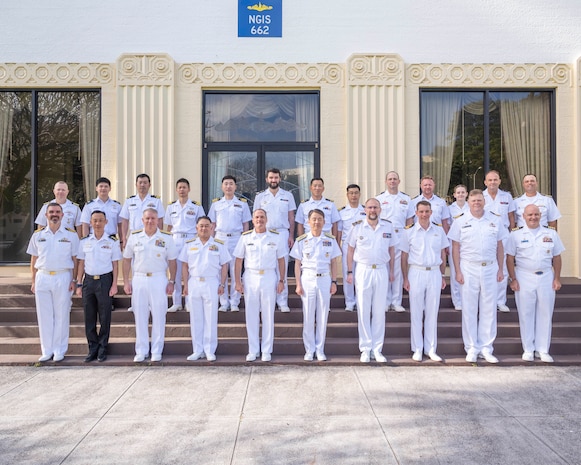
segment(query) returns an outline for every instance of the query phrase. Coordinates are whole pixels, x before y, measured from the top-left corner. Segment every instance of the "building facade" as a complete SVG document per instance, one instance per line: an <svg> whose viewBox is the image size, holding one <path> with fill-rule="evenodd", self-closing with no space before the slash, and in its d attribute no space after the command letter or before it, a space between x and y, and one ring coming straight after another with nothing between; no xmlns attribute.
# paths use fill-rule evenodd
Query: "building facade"
<svg viewBox="0 0 581 465"><path fill-rule="evenodd" d="M134 193L135 175L144 172L152 177L152 192L161 196L166 204L175 199L175 179L186 176L192 184L192 197L207 204L220 193L219 178L232 173L239 179L239 193L252 201L255 191L264 188L264 170L274 165L282 168L286 185L300 201L308 197L308 179L318 174L326 180L326 196L343 206L345 186L353 182L361 185L363 199L383 191L386 171L399 171L404 192L416 196L421 174L434 175L439 195L446 197L456 183L479 188L486 170L495 169L501 173L504 187L516 195L521 194L520 178L529 171L538 174L540 191L554 196L562 215L558 228L569 252L562 275L581 276L579 236L580 121L581 7L565 0L546 7L544 2L461 2L393 2L365 1L356 3L289 1L283 3L281 38L244 38L235 36L240 4L231 1L171 2L163 7L154 2L103 3L97 4L59 0L48 6L34 1L14 2L4 19L8 38L0 46L0 218L2 229L0 262L25 262L24 246L33 228L35 212L51 197L52 184L64 178L70 185L72 198L81 204L95 196L94 180L101 175L112 179L112 197L121 201ZM21 39L14 24L25 19L37 37Z"/></svg>

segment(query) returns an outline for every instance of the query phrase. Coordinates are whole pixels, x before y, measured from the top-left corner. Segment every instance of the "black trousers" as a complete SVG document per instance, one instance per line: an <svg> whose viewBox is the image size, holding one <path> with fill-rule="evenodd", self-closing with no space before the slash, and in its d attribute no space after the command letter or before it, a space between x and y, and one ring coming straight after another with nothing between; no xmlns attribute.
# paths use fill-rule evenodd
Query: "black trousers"
<svg viewBox="0 0 581 465"><path fill-rule="evenodd" d="M100 279L95 279L90 275L85 275L83 283L83 302L85 322L85 332L89 347L89 353L101 355L106 355L110 333L111 317L113 298L108 295L113 281L113 272L100 276ZM97 319L101 325L98 333L97 331Z"/></svg>

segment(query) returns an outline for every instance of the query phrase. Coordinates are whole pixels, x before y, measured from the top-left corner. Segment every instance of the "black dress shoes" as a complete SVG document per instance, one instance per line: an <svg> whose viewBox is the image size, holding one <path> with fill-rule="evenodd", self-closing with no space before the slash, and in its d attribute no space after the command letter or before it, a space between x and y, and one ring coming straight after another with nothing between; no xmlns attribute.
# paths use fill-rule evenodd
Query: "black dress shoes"
<svg viewBox="0 0 581 465"><path fill-rule="evenodd" d="M103 362L107 360L107 355L106 353L102 353L100 354L99 354L97 359L99 363L100 362Z"/></svg>
<svg viewBox="0 0 581 465"><path fill-rule="evenodd" d="M87 363L91 362L97 359L97 353L90 353L85 357L84 362Z"/></svg>

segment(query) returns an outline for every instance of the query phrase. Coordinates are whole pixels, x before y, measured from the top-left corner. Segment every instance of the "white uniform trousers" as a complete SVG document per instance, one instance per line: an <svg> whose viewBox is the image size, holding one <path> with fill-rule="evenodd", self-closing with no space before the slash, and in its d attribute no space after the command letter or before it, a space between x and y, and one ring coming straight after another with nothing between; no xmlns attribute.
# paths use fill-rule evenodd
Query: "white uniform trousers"
<svg viewBox="0 0 581 465"><path fill-rule="evenodd" d="M226 285L224 289L224 292L219 298L220 305L228 307L235 306L239 306L241 298L241 294L235 289L235 265L236 259L234 258L229 262L230 286ZM216 233L216 238L223 241L228 248L230 254L233 258L233 253L241 234L234 234L228 237L224 234Z"/></svg>
<svg viewBox="0 0 581 465"><path fill-rule="evenodd" d="M455 267L451 253L448 257L448 261L450 273L450 288L452 303L455 308L462 308L461 289L461 285L456 280L456 272ZM450 252L452 249L452 244L450 244Z"/></svg>
<svg viewBox="0 0 581 465"><path fill-rule="evenodd" d="M172 294L172 304L182 306L182 268L183 262L176 259L176 265L177 265L175 278L174 291ZM191 234L185 237L181 234L178 233L173 235L174 242L176 246L176 250L181 251L182 248L185 242L195 235Z"/></svg>
<svg viewBox="0 0 581 465"><path fill-rule="evenodd" d="M186 298L190 314L190 322L193 352L196 353L215 354L218 341L217 331L218 325L218 308L219 302L218 289L220 281L218 277L190 277L188 284L188 295Z"/></svg>
<svg viewBox="0 0 581 465"><path fill-rule="evenodd" d="M245 296L245 312L246 324L249 348L249 354L271 354L273 350L274 334L274 316L276 297L277 274L274 270L266 270L260 275L258 271L246 269L244 273L243 280ZM262 346L260 343L260 325L262 319Z"/></svg>
<svg viewBox="0 0 581 465"><path fill-rule="evenodd" d="M55 355L60 356L65 354L68 348L71 300L72 293L69 289L72 277L72 270L67 270L51 275L38 269L35 279L35 299L42 355L46 356Z"/></svg>
<svg viewBox="0 0 581 465"><path fill-rule="evenodd" d="M353 308L356 304L355 289L355 272L356 264L357 263L353 262L353 283L349 284L346 279L348 274L347 260L348 248L348 243L346 239L342 243L342 265L343 285L343 289L345 300L345 307Z"/></svg>
<svg viewBox="0 0 581 465"><path fill-rule="evenodd" d="M288 285L287 281L286 276L280 277L278 265L276 269L277 276L277 280L284 279L284 287L281 293L276 295L276 302L279 307L288 307ZM288 270L289 256L288 241L289 235L289 231L286 229L280 229L276 231L280 234L279 235L278 239L285 244L285 249L287 253L284 258L285 260L285 270Z"/></svg>
<svg viewBox="0 0 581 465"><path fill-rule="evenodd" d="M355 275L358 317L359 347L360 351L382 351L385 334L385 309L386 297L389 280L389 276L387 267L382 265L372 269L371 266L359 263L356 269Z"/></svg>
<svg viewBox="0 0 581 465"><path fill-rule="evenodd" d="M551 288L554 276L552 270L545 270L542 275L537 275L533 272L520 269L517 265L515 270L520 290L514 293L518 312L521 338L524 351L531 352L536 351L544 353L549 353L552 329L552 318L555 300L555 291Z"/></svg>
<svg viewBox="0 0 581 465"><path fill-rule="evenodd" d="M497 331L497 280L498 266L497 262L470 262L462 260L460 264L464 279L461 292L462 302L462 333L466 354L473 354L483 353L493 354L493 343L496 337ZM486 266L481 265L486 263Z"/></svg>
<svg viewBox="0 0 581 465"><path fill-rule="evenodd" d="M331 283L331 277L327 272L327 276L317 276L315 272L303 271L301 281L304 293L301 297L303 308L303 340L306 353L324 352L327 325L331 295L330 291Z"/></svg>
<svg viewBox="0 0 581 465"><path fill-rule="evenodd" d="M166 289L168 281L167 276L165 272L159 272L149 276L143 276L139 273L133 273L132 290L132 304L136 330L136 336L135 349L136 355L140 355L147 356L149 352L149 332L148 327L150 308L151 310L152 329L151 332L151 355L162 355L164 346L165 326L166 320L167 304Z"/></svg>
<svg viewBox="0 0 581 465"><path fill-rule="evenodd" d="M506 305L507 297L508 275L508 271L506 263L506 255L505 253L503 264L503 280L499 283L497 283L498 286L497 305ZM503 240L503 248L505 251L508 241L508 237Z"/></svg>
<svg viewBox="0 0 581 465"><path fill-rule="evenodd" d="M401 251L399 248L399 242L403 233L403 229L398 229L397 234L394 228L393 232L397 241L394 248L394 281L390 282L388 280L388 290L386 298L387 306L402 306L403 290L403 276L401 266ZM389 263L388 265L388 276L389 274Z"/></svg>
<svg viewBox="0 0 581 465"><path fill-rule="evenodd" d="M409 299L410 303L411 337L411 351L422 350L427 354L431 352L436 352L437 346L437 324L441 290L442 279L439 266L434 267L430 270L422 269L411 265L409 269L408 276L410 283Z"/></svg>

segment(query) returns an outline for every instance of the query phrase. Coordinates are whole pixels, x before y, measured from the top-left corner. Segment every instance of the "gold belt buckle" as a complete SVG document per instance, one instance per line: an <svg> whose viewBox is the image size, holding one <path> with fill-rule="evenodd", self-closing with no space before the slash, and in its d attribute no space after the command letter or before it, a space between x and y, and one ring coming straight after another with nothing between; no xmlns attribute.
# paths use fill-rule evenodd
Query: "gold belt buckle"
<svg viewBox="0 0 581 465"><path fill-rule="evenodd" d="M488 264L486 262L482 262L481 265L481 266L485 266Z"/></svg>
<svg viewBox="0 0 581 465"><path fill-rule="evenodd" d="M428 271L432 270L431 269L431 267L426 267L425 269Z"/></svg>
<svg viewBox="0 0 581 465"><path fill-rule="evenodd" d="M259 272L259 275L264 275L264 270L259 270L258 274Z"/></svg>
<svg viewBox="0 0 581 465"><path fill-rule="evenodd" d="M98 280L100 279L100 275L93 275L93 280Z"/></svg>
<svg viewBox="0 0 581 465"><path fill-rule="evenodd" d="M153 273L149 272L145 274L147 275L145 276L149 277L153 276Z"/></svg>
<svg viewBox="0 0 581 465"><path fill-rule="evenodd" d="M58 273L55 271L50 271L48 272L50 276L55 275Z"/></svg>
<svg viewBox="0 0 581 465"><path fill-rule="evenodd" d="M371 265L372 270L373 269L376 269L378 267L376 266L378 265L375 264Z"/></svg>
<svg viewBox="0 0 581 465"><path fill-rule="evenodd" d="M199 281L201 282L205 282L205 277L199 277Z"/></svg>

